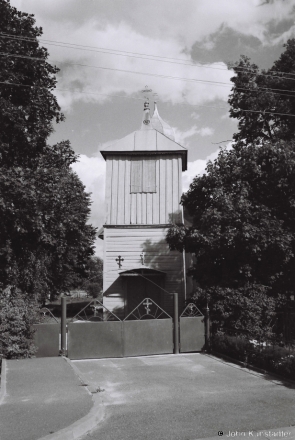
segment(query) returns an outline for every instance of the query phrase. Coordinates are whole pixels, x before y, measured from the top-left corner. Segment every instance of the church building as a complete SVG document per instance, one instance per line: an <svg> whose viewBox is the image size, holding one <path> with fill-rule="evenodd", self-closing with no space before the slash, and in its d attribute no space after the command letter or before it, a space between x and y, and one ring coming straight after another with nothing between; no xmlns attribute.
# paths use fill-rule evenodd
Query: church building
<svg viewBox="0 0 295 440"><path fill-rule="evenodd" d="M178 292L180 311L184 306L186 295L186 278L185 255L175 251L170 251L165 239L170 223L183 224L183 212L180 203L182 192L182 172L187 169L187 150L176 142L173 130L160 116L155 101L153 114L151 117L149 102L145 100L141 128L100 151L106 162L106 203L107 209L106 220L100 236L104 241L103 305L123 320L144 298L150 298L167 312L171 314L173 305L170 293Z"/></svg>

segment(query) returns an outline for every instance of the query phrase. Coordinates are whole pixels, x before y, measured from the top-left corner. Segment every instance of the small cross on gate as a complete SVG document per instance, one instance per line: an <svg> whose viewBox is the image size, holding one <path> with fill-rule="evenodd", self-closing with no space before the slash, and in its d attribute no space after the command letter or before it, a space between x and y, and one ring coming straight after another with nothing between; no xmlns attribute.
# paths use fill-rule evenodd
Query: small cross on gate
<svg viewBox="0 0 295 440"><path fill-rule="evenodd" d="M145 307L147 314L149 314L150 310L150 308L149 306L153 305L152 304L152 302L149 302L148 297L143 303L143 304Z"/></svg>
<svg viewBox="0 0 295 440"><path fill-rule="evenodd" d="M193 304L189 304L189 306L188 306L190 310L190 315L194 315L193 314L194 305Z"/></svg>
<svg viewBox="0 0 295 440"><path fill-rule="evenodd" d="M116 258L116 260L118 264L119 268L121 268L122 264L123 260L124 262L124 258L122 258L119 254L118 258Z"/></svg>

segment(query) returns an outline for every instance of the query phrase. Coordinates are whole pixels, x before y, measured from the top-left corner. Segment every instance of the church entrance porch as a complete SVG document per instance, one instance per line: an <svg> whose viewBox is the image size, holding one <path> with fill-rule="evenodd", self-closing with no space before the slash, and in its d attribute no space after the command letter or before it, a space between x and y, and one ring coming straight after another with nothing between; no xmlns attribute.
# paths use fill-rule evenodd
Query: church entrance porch
<svg viewBox="0 0 295 440"><path fill-rule="evenodd" d="M149 298L157 304L158 306L163 307L164 303L163 298L165 294L164 287L165 277L165 273L159 271L141 268L137 269L129 270L120 273L124 284L124 318L130 314L145 298Z"/></svg>

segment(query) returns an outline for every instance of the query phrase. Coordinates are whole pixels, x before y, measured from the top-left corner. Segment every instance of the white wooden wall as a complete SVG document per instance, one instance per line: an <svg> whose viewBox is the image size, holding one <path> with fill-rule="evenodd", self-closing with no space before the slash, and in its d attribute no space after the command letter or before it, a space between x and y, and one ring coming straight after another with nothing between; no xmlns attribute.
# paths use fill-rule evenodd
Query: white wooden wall
<svg viewBox="0 0 295 440"><path fill-rule="evenodd" d="M170 251L165 239L167 228L137 228L133 227L125 228L110 228L106 227L104 231L105 248L104 251L104 305L111 310L123 306L123 287L122 278L119 274L119 271L133 269L141 265L140 253L145 252L145 263L148 267L160 270L166 273L165 288L168 292L179 292L180 308L182 308L184 301L184 288L183 255L176 251ZM124 260L120 269L116 260L119 254Z"/></svg>
<svg viewBox="0 0 295 440"><path fill-rule="evenodd" d="M107 157L106 164L106 202L107 208L106 225L143 225L148 224L152 225L167 224L173 222L177 223L182 222L182 208L179 204L182 192L182 160L180 154L165 154L167 155L148 156L149 158L156 157L156 192L152 193L130 193L131 175L131 161L134 156L118 155L111 155Z"/></svg>

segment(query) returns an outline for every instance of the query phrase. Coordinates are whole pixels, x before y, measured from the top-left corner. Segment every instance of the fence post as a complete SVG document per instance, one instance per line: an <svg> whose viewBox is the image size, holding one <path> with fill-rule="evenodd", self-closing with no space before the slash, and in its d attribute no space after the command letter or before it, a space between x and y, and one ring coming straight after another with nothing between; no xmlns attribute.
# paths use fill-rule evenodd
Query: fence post
<svg viewBox="0 0 295 440"><path fill-rule="evenodd" d="M66 342L66 329L67 309L67 301L66 297L62 297L61 300L61 353L64 357L65 356L67 351Z"/></svg>
<svg viewBox="0 0 295 440"><path fill-rule="evenodd" d="M205 347L206 351L209 351L210 349L210 319L208 303L206 307L205 318Z"/></svg>
<svg viewBox="0 0 295 440"><path fill-rule="evenodd" d="M179 354L179 314L178 297L178 293L173 293L174 305L174 354Z"/></svg>

